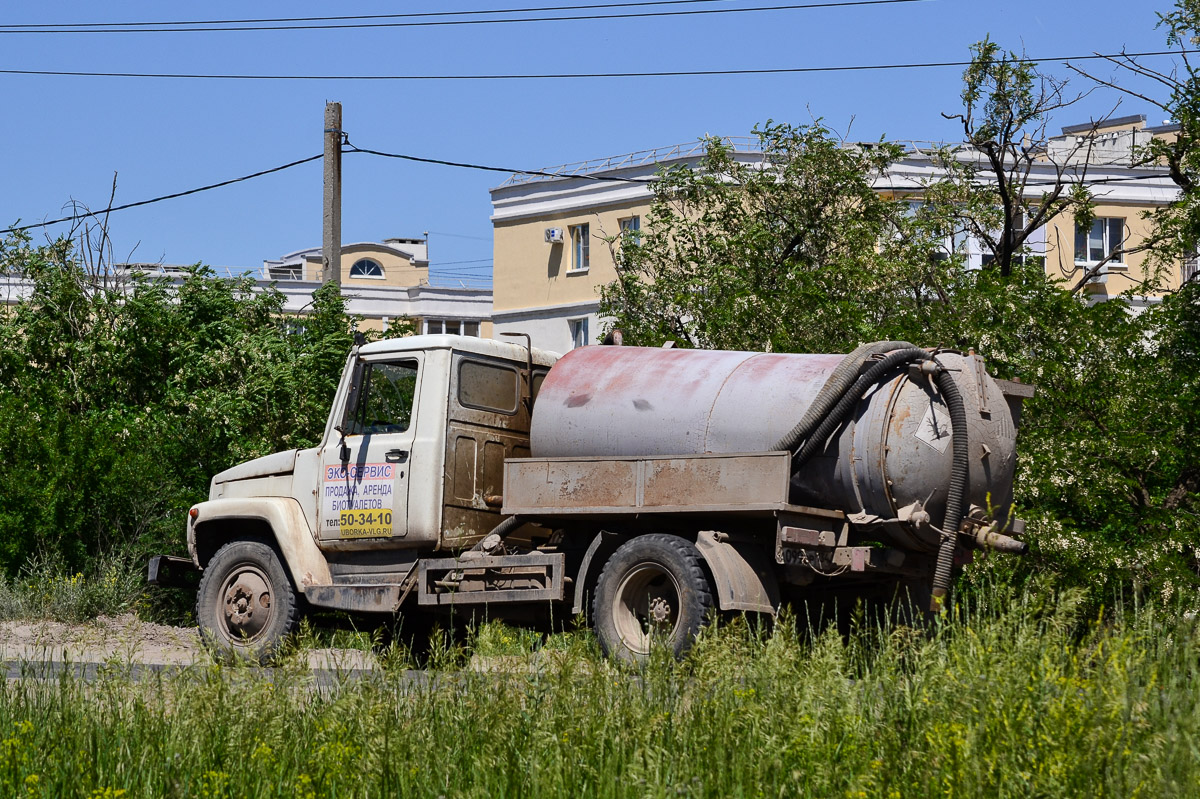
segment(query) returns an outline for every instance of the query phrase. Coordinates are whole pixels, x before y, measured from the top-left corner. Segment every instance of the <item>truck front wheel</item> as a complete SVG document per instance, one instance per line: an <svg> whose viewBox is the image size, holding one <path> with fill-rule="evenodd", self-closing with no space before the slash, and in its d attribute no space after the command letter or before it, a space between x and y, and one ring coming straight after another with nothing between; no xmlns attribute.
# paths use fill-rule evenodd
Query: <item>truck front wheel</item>
<svg viewBox="0 0 1200 799"><path fill-rule="evenodd" d="M666 645L677 658L688 650L713 604L711 583L704 569L702 557L692 542L673 535L649 534L633 538L618 548L606 563L597 583L593 604L593 625L605 655L629 662L639 662L647 657L653 644Z"/></svg>
<svg viewBox="0 0 1200 799"><path fill-rule="evenodd" d="M248 658L261 663L268 662L285 636L296 628L298 620L297 596L276 552L267 544L257 541L234 541L220 548L205 568L198 588L196 613L201 637L205 645L220 659Z"/></svg>

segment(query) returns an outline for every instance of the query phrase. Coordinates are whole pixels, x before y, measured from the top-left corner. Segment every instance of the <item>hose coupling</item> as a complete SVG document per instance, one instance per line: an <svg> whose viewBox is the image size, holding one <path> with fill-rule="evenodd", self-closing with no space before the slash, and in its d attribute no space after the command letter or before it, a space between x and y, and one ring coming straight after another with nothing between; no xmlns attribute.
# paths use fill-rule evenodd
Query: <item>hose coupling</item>
<svg viewBox="0 0 1200 799"><path fill-rule="evenodd" d="M1017 555L1025 555L1028 551L1028 544L1012 537L995 531L992 526L979 529L974 535L974 541L981 549L990 550Z"/></svg>

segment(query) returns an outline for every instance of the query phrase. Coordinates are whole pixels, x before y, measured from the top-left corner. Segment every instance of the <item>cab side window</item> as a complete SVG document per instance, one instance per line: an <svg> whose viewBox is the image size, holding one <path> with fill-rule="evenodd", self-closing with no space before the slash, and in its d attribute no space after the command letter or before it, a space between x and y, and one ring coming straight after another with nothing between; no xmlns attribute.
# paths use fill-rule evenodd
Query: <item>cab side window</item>
<svg viewBox="0 0 1200 799"><path fill-rule="evenodd" d="M519 404L520 388L520 372L511 365L478 361L464 358L459 362L458 397L459 404L467 408L510 415L516 413Z"/></svg>
<svg viewBox="0 0 1200 799"><path fill-rule="evenodd" d="M417 380L418 366L416 361L376 362L365 364L358 402L350 426L350 434L400 433L408 430L411 424Z"/></svg>

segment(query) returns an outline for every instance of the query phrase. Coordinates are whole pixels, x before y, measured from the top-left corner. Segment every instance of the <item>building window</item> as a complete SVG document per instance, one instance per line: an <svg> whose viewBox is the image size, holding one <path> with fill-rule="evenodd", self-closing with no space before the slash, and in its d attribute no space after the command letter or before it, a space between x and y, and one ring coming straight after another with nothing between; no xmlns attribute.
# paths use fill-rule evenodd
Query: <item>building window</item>
<svg viewBox="0 0 1200 799"><path fill-rule="evenodd" d="M428 334L441 334L462 335L474 337L480 337L480 321L474 321L431 319L426 319L424 325L424 332Z"/></svg>
<svg viewBox="0 0 1200 799"><path fill-rule="evenodd" d="M1045 229L1042 225L1031 231L1026 239L1018 247L1017 240L1020 233L1024 231L1030 220L1030 214L1036 214L1039 209L1035 206L1028 209L1017 209L1009 234L1010 245L1012 249L1011 265L1028 264L1044 270L1045 258ZM992 251L980 255L981 266L986 267L995 262L996 256ZM992 231L992 239L999 244L1002 230Z"/></svg>
<svg viewBox="0 0 1200 799"><path fill-rule="evenodd" d="M621 237L623 241L628 241L636 245L640 243L640 217L636 215L618 220L620 229Z"/></svg>
<svg viewBox="0 0 1200 799"><path fill-rule="evenodd" d="M580 319L569 320L570 331L572 340L572 348L576 348L586 346L590 343L588 330L589 330L588 318L582 318Z"/></svg>
<svg viewBox="0 0 1200 799"><path fill-rule="evenodd" d="M1200 253L1194 253L1185 259L1181 267L1181 285L1193 280L1200 274Z"/></svg>
<svg viewBox="0 0 1200 799"><path fill-rule="evenodd" d="M384 274L382 266L378 263L370 259L360 259L351 266L349 276L353 278L383 278Z"/></svg>
<svg viewBox="0 0 1200 799"><path fill-rule="evenodd" d="M970 239L968 231L962 226L939 224L935 227L929 226L935 212L931 205L922 200L910 200L905 204L904 215L909 222L915 222L930 235L935 248L930 252L930 260L943 263L953 257L959 257L966 266L970 269ZM899 240L903 233L898 225L892 234L892 239Z"/></svg>
<svg viewBox="0 0 1200 799"><path fill-rule="evenodd" d="M1076 225L1074 258L1077 263L1095 263L1101 261L1121 245L1124 237L1124 218L1096 218L1089 230ZM1109 263L1123 264L1123 255L1118 252Z"/></svg>
<svg viewBox="0 0 1200 799"><path fill-rule="evenodd" d="M569 227L572 247L571 271L587 271L590 265L590 235L589 224L582 224Z"/></svg>

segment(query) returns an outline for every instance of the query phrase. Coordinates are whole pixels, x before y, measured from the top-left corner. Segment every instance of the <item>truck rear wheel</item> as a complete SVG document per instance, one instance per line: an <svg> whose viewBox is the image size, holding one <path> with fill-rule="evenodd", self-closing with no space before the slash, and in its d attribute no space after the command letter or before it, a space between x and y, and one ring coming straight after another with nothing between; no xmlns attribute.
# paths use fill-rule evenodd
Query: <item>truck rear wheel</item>
<svg viewBox="0 0 1200 799"><path fill-rule="evenodd" d="M712 587L703 566L702 556L692 542L673 535L649 534L633 538L618 548L606 563L597 583L593 604L593 625L605 655L628 662L638 662L647 658L653 644L665 645L679 658L689 649L712 607Z"/></svg>
<svg viewBox="0 0 1200 799"><path fill-rule="evenodd" d="M205 645L220 659L246 658L261 663L268 662L285 636L296 629L299 614L296 593L274 549L260 541L234 541L221 547L206 566L198 588L196 614L201 637Z"/></svg>

